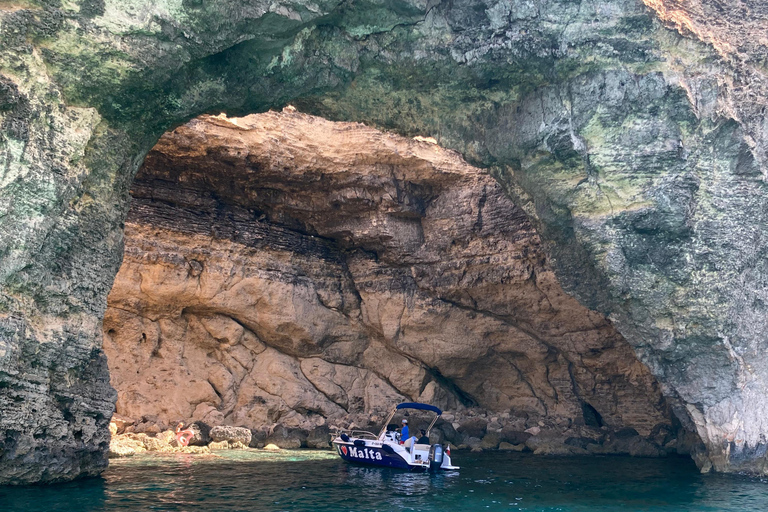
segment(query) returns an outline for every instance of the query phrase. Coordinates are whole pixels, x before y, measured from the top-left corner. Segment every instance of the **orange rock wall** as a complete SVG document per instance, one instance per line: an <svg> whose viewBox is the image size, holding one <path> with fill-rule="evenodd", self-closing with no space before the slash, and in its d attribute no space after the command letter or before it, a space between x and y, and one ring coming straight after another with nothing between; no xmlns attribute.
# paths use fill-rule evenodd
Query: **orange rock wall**
<svg viewBox="0 0 768 512"><path fill-rule="evenodd" d="M242 118L202 117L165 135L147 158L132 188L134 200L126 227L125 258L110 295L103 327L113 386L118 390L117 414L138 421L200 420L255 428L278 425L309 429L328 423L363 422L381 417L399 400L424 400L460 414L486 413L522 429L538 425L559 433L583 434L585 403L595 409L608 429L634 428L643 436L669 421L658 384L605 318L584 308L561 290L529 221L490 176L436 145L385 134L358 124L335 123L294 112L270 113Z"/></svg>

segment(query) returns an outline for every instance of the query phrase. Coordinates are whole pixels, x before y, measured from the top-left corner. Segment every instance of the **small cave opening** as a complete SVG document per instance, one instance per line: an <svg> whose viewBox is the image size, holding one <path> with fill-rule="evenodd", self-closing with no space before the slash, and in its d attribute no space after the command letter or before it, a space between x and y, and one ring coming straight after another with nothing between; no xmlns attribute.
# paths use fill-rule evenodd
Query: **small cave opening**
<svg viewBox="0 0 768 512"><path fill-rule="evenodd" d="M582 412L584 424L591 427L599 428L603 427L604 423L602 417L598 411L592 406L588 403L584 402L582 405Z"/></svg>
<svg viewBox="0 0 768 512"><path fill-rule="evenodd" d="M289 109L237 118L203 115L165 134L148 154L131 187L132 202L125 224L125 255L108 300L103 329L112 385L118 393L113 432L158 434L182 422L203 427L227 425L251 429L251 446L326 447L331 426L378 428L394 404L405 401L428 402L447 411L434 430L437 437L458 447L527 450L539 453L622 453L660 455L683 449L674 444L672 418L656 381L608 320L578 303L561 289L531 221L487 171L473 166L428 138L396 136L361 124L333 122ZM628 429L637 433L629 438L610 434Z"/></svg>

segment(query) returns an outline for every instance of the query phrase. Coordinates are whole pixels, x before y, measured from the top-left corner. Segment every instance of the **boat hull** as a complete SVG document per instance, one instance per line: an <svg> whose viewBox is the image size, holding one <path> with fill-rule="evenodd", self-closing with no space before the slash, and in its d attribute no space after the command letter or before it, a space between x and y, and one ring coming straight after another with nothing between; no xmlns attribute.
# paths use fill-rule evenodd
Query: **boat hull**
<svg viewBox="0 0 768 512"><path fill-rule="evenodd" d="M409 463L396 453L390 452L381 446L356 446L352 443L334 442L335 447L337 452L342 459L348 462L358 464L399 469L417 472L422 472L427 470L429 466L423 465L413 465Z"/></svg>

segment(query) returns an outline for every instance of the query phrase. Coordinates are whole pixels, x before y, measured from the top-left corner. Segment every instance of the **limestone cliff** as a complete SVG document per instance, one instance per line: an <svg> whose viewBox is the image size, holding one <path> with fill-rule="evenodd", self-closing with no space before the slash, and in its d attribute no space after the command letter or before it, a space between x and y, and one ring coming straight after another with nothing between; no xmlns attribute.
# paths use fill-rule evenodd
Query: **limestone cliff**
<svg viewBox="0 0 768 512"><path fill-rule="evenodd" d="M504 424L521 431L538 425L562 438L605 438L605 432L633 428L643 436L673 430L657 383L607 321L566 295L557 283L529 221L488 174L463 162L458 155L429 143L386 134L362 125L335 123L300 113L270 113L242 118L202 117L163 136L147 157L132 187L133 201L126 226L126 256L109 298L104 327L113 385L118 391L117 414L133 419L151 418L169 424L181 419L259 427L280 425L308 430L329 420L365 424L372 414L380 419L399 401L420 399L455 412L470 408L506 417Z"/></svg>
<svg viewBox="0 0 768 512"><path fill-rule="evenodd" d="M563 288L587 307L606 315L657 379L679 417L700 434L708 450L696 459L703 470L765 472L768 404L766 360L768 282L763 255L766 250L766 122L764 2L756 0L530 0L402 0L389 2L283 1L97 1L26 0L0 4L0 411L0 482L49 481L96 473L103 467L113 396L103 360L100 323L114 275L119 268L130 183L148 151L165 131L205 112L257 113L292 102L302 110L336 120L362 121L409 135L431 136L489 170L534 224Z"/></svg>

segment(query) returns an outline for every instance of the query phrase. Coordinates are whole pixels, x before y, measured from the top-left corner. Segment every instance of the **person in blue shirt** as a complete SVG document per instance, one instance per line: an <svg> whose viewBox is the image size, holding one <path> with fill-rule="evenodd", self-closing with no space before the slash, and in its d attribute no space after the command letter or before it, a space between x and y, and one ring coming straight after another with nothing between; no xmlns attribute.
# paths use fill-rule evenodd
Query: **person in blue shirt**
<svg viewBox="0 0 768 512"><path fill-rule="evenodd" d="M406 419L402 419L402 427L400 440L401 444L405 442L409 437L409 428L407 423L408 423Z"/></svg>

